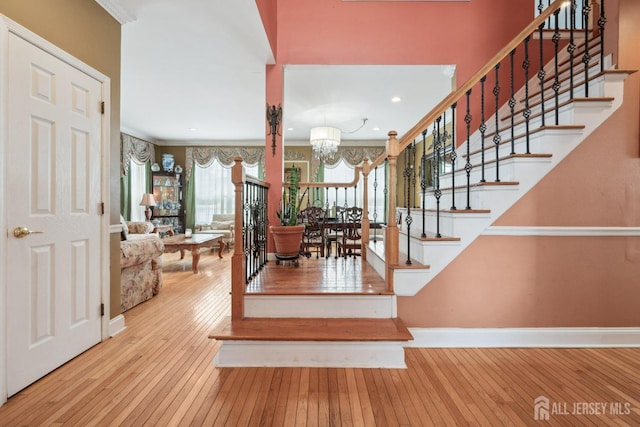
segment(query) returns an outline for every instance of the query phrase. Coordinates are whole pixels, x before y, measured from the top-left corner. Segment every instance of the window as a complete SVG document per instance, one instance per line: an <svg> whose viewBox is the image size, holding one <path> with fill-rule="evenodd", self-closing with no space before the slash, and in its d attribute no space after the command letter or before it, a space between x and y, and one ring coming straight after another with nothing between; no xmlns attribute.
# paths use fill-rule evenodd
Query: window
<svg viewBox="0 0 640 427"><path fill-rule="evenodd" d="M140 205L143 194L147 192L148 186L146 179L146 164L141 164L132 159L130 163L129 173L131 212L131 221L146 221L145 213L145 207Z"/></svg>
<svg viewBox="0 0 640 427"><path fill-rule="evenodd" d="M233 184L231 179L232 173L232 169L222 165L215 159L210 166L203 168L196 164L192 171L195 177L195 186L194 190L195 204L195 224L210 224L214 214L234 214L235 200L235 193ZM249 166L244 165L246 175L258 177L258 164Z"/></svg>
<svg viewBox="0 0 640 427"><path fill-rule="evenodd" d="M368 179L368 212L370 220L374 221L374 213L376 222L384 222L385 202L384 192L385 180L385 165L379 166L377 172L373 170L370 173ZM330 217L335 213L333 207L357 206L361 206L363 198L362 185L362 174L358 184L355 188L337 188L329 188L328 193L328 203L330 210ZM324 183L339 183L352 182L354 178L354 168L343 160L333 167L325 166L324 175Z"/></svg>

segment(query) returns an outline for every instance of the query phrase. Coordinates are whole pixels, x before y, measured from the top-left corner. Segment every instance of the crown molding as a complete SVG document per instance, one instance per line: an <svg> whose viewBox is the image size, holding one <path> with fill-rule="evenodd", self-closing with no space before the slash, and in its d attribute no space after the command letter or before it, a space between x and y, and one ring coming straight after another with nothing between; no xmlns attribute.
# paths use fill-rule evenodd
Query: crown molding
<svg viewBox="0 0 640 427"><path fill-rule="evenodd" d="M94 0L102 7L111 15L122 25L135 21L137 19L132 14L120 5L117 1L111 0Z"/></svg>

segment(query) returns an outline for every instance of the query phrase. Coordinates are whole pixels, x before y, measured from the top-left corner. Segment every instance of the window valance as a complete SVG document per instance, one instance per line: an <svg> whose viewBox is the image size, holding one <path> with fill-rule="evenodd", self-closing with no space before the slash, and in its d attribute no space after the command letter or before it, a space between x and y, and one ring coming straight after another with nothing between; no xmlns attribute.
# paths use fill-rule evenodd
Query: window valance
<svg viewBox="0 0 640 427"><path fill-rule="evenodd" d="M339 147L338 150L333 159L324 161L324 164L328 167L336 166L339 162L343 160L351 166L354 167L360 165L366 157L371 162L377 158L385 152L385 147ZM320 160L313 157L311 164L311 176L312 181L317 181L317 177L320 165Z"/></svg>
<svg viewBox="0 0 640 427"><path fill-rule="evenodd" d="M192 166L194 162L198 165L204 167L208 167L216 160L225 167L233 167L235 157L241 157L246 164L251 165L260 164L264 169L264 155L265 151L264 147L187 147L185 155L186 157L185 171L187 180L189 180Z"/></svg>
<svg viewBox="0 0 640 427"><path fill-rule="evenodd" d="M129 171L129 165L132 158L141 164L148 162L155 163L155 153L154 144L132 136L127 134L121 133L121 176L127 176Z"/></svg>

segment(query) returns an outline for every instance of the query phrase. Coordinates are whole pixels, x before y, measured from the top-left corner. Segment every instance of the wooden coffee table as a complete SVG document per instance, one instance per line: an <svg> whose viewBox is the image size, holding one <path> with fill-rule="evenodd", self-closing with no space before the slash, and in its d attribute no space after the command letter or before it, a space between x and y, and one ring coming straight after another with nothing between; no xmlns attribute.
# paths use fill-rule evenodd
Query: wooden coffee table
<svg viewBox="0 0 640 427"><path fill-rule="evenodd" d="M181 257L180 259L183 259L185 250L190 250L192 255L192 267L193 273L198 273L198 264L200 257L199 249L204 248L213 248L216 244L219 246L218 251L218 256L222 258L222 252L225 246L223 239L224 235L222 234L194 234L187 239L184 234L167 237L162 239L165 248L163 252L168 253L180 251Z"/></svg>

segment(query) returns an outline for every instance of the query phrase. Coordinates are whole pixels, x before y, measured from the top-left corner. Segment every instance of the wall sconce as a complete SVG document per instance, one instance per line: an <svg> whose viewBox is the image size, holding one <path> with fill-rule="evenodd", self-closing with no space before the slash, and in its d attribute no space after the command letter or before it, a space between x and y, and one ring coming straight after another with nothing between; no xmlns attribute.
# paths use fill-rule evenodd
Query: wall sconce
<svg viewBox="0 0 640 427"><path fill-rule="evenodd" d="M282 105L275 106L275 104L271 106L267 103L267 108L266 115L270 130L268 134L272 136L272 155L276 156L275 155L276 147L276 136L280 134L278 130L282 119Z"/></svg>

